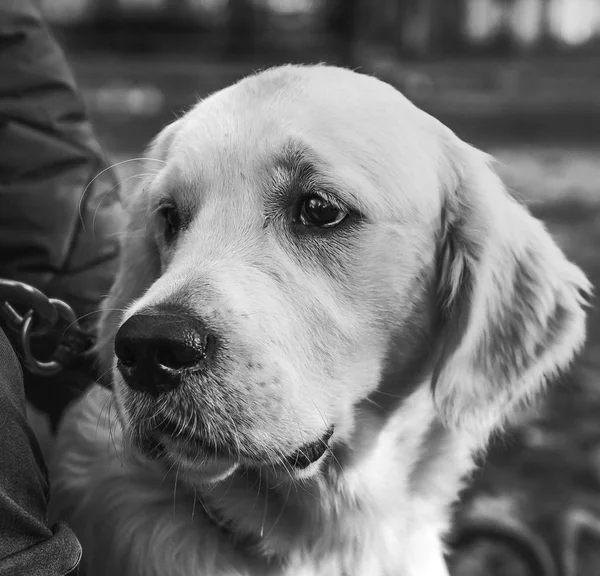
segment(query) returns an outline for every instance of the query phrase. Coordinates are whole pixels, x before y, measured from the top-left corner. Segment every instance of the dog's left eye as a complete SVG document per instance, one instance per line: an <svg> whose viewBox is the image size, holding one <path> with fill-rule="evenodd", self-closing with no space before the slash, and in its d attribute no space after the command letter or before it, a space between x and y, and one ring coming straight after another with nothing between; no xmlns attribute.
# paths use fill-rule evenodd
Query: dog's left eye
<svg viewBox="0 0 600 576"><path fill-rule="evenodd" d="M171 242L177 235L181 227L181 220L179 212L176 206L172 205L165 205L160 210L160 214L163 220L164 224L163 234L166 242Z"/></svg>
<svg viewBox="0 0 600 576"><path fill-rule="evenodd" d="M327 228L335 226L343 221L347 217L348 212L340 208L329 201L319 196L315 195L306 198L302 201L299 218L301 223L306 226L314 226L323 228Z"/></svg>

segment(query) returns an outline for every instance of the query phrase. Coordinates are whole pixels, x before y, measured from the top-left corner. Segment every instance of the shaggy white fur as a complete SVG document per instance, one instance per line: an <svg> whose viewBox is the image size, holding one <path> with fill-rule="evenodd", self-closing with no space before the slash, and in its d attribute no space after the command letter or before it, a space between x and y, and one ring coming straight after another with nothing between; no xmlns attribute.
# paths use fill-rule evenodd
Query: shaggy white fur
<svg viewBox="0 0 600 576"><path fill-rule="evenodd" d="M222 338L219 353L203 374L157 399L128 387L115 366L113 392L96 387L69 410L61 426L53 469L53 513L70 521L83 545L86 575L124 575L439 576L446 574L443 538L449 527L450 509L478 451L524 401L533 399L548 379L567 366L585 339L584 298L590 287L583 273L567 260L540 223L508 195L484 154L475 150L388 85L368 76L326 66L286 66L259 73L202 101L160 134L150 149L146 182L124 199L131 221L123 242L122 266L101 320L99 353L106 370L114 366L113 341L118 327L134 315L159 303L182 302ZM341 223L325 230L303 225L293 214L305 197L317 197L339 208ZM301 471L285 458L330 430L334 430L324 455ZM162 417L176 421L178 432L161 438L163 456L152 460L139 441L153 435L150 423ZM166 201L178 208L183 225L174 241L165 240L160 210ZM228 454L217 459L196 444L199 436L229 445Z"/></svg>

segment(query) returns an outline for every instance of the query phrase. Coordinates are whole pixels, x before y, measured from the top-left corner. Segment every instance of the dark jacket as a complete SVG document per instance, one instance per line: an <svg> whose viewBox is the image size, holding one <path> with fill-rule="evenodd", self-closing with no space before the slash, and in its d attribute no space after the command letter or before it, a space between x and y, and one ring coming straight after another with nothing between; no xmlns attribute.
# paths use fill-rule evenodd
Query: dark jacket
<svg viewBox="0 0 600 576"><path fill-rule="evenodd" d="M117 239L122 217L114 175L110 170L96 177L107 165L93 132L75 83L63 53L48 28L36 3L29 0L1 0L0 5L0 277L20 280L34 285L50 296L66 300L88 322L94 322L102 297L107 294L114 276L118 251ZM49 382L39 383L36 379L26 378L26 389L35 396L35 386L48 388ZM59 394L59 383L52 383L52 395Z"/></svg>

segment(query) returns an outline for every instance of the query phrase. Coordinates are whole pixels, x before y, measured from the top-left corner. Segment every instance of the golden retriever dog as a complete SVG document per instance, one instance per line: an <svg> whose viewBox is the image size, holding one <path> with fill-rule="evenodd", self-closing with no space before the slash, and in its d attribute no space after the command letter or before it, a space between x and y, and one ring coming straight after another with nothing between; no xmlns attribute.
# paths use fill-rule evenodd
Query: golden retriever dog
<svg viewBox="0 0 600 576"><path fill-rule="evenodd" d="M113 371L112 391L97 386L69 409L60 428L53 469L53 514L70 522L83 545L87 576L219 576L242 575L321 576L440 576L446 574L444 538L450 524L450 507L491 434L571 361L585 340L586 276L568 261L541 224L507 193L486 155L470 146L387 84L369 76L328 66L283 66L256 74L207 98L161 132L150 148L144 182L124 200L131 221L124 235L121 268L105 307L99 330L99 352L104 369Z"/></svg>

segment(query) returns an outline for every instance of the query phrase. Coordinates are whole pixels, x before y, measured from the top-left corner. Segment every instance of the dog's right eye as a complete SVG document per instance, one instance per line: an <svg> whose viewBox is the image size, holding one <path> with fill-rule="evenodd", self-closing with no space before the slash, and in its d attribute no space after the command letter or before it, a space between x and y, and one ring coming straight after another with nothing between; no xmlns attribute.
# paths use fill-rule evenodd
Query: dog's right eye
<svg viewBox="0 0 600 576"><path fill-rule="evenodd" d="M177 235L181 227L181 219L177 207L173 205L165 205L159 210L164 224L163 234L166 242L171 242Z"/></svg>
<svg viewBox="0 0 600 576"><path fill-rule="evenodd" d="M305 226L312 226L322 228L330 228L339 224L348 216L348 212L332 202L317 195L306 197L302 202L300 208L299 221Z"/></svg>

